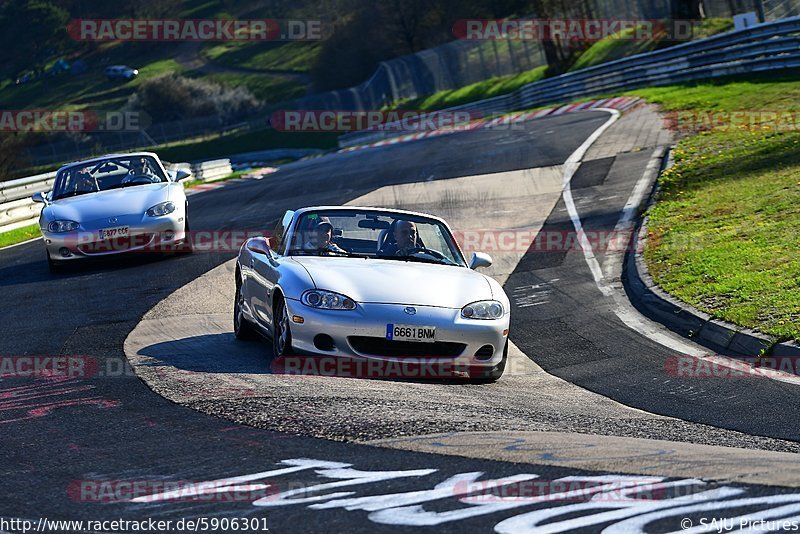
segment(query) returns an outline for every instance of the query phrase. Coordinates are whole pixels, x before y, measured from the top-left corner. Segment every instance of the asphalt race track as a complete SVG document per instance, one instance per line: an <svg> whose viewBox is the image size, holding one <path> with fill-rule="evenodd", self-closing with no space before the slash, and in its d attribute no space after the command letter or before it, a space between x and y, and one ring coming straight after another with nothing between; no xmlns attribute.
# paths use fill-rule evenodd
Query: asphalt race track
<svg viewBox="0 0 800 534"><path fill-rule="evenodd" d="M148 312L180 295L179 306L201 315L227 312L226 265L236 251L198 252L190 256L130 258L84 266L54 277L48 273L42 243L34 242L0 251L0 285L2 289L0 357L63 356L82 358L96 371L76 377L3 377L0 382L0 428L5 456L2 518L177 520L184 518L247 518L261 520L271 531L396 531L405 526L437 525L438 530L521 531L564 513L552 530L680 530L678 519L699 513L704 502L732 518L745 509L773 509L776 518L798 513L798 463L787 453L799 451L796 385L764 379L695 381L667 376L664 362L678 354L628 326L619 318L617 304L598 289L583 255L572 251L522 252L502 279L514 305L511 335L524 371L491 385L425 384L310 377L323 401L294 392L292 384L255 398L190 399L192 390L160 396L125 366L124 342ZM193 231L269 231L284 210L307 205L344 204L386 188L486 174L560 166L609 116L598 111L546 117L526 124L525 130L474 131L382 148L333 155L292 164L259 181L239 183L189 197ZM592 464L558 461L567 448L554 437L550 448L535 447L536 431L580 433L574 444L591 434L727 446L738 454L776 460L762 469L785 472L779 486L757 473L731 477L723 467L693 475L692 465L669 471L666 482L653 474L654 459L641 460L638 471L594 457ZM651 156L652 147L585 163L572 179L572 196L585 230L611 230ZM169 361L171 351L151 352L168 375L170 366L194 374L225 372L258 375L256 385L269 381L269 344L238 345L223 336L214 345L235 369L215 368L213 359ZM597 503L553 502L536 489L525 499L469 499L468 493L516 481L552 481L563 477L593 495L610 488L625 495ZM550 194L548 211L534 215L542 231L571 232L572 225L564 199ZM96 492L98 484L119 487L121 482L146 481L148 499L115 499ZM463 431L522 431L506 441L466 436L449 444L444 437L426 441L419 435ZM187 497L162 492L169 484L230 479ZM636 485L659 490L660 500L635 499ZM725 457L722 448L692 449L695 458ZM654 448L663 459L681 447L662 441ZM643 441L605 442L608 447L647 447ZM515 456L526 442L535 456ZM231 326L208 322L222 334ZM175 292L196 281L196 291ZM175 332L176 339L204 334Z"/></svg>

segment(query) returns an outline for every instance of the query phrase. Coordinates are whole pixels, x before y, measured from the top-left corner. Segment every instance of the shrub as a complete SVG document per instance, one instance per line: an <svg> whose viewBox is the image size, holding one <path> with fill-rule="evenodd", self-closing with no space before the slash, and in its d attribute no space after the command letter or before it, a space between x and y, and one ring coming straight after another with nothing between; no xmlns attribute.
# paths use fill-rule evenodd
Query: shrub
<svg viewBox="0 0 800 534"><path fill-rule="evenodd" d="M234 89L221 84L188 78L174 74L166 74L143 82L135 93L128 100L127 109L143 111L149 115L154 122L161 122L179 120L190 118L215 116L226 122L240 118L258 109L261 104L246 87L241 86Z"/></svg>

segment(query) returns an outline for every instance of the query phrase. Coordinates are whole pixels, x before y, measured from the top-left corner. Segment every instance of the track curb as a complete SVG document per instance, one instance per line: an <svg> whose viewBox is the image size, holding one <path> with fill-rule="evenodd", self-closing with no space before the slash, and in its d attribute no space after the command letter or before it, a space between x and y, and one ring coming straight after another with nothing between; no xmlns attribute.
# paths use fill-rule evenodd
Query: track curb
<svg viewBox="0 0 800 534"><path fill-rule="evenodd" d="M630 247L624 262L622 281L629 299L636 309L651 319L657 321L673 331L702 345L729 356L760 357L768 356L781 357L800 357L800 344L793 342L776 343L778 338L717 319L672 296L659 287L650 274L642 254L647 242L647 232L648 216L644 215L634 233ZM659 191L656 179L644 208L645 212L657 201ZM664 153L661 167L655 178L672 165L671 150Z"/></svg>

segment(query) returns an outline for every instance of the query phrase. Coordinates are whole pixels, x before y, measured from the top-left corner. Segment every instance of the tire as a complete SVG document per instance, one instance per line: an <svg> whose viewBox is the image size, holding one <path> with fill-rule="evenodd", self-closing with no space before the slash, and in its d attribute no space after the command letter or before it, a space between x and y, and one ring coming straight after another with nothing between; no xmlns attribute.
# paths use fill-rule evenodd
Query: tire
<svg viewBox="0 0 800 534"><path fill-rule="evenodd" d="M291 343L291 333L289 324L288 309L282 297L279 296L276 301L273 314L272 329L273 358L276 359L293 354Z"/></svg>
<svg viewBox="0 0 800 534"><path fill-rule="evenodd" d="M63 272L63 267L62 263L57 261L53 260L47 251L47 257L48 269L51 274L58 274Z"/></svg>
<svg viewBox="0 0 800 534"><path fill-rule="evenodd" d="M257 339L258 338L258 334L253 325L244 317L242 309L243 295L242 286L237 277L236 290L236 294L234 300L234 309L233 316L234 332L236 339L245 341Z"/></svg>
<svg viewBox="0 0 800 534"><path fill-rule="evenodd" d="M488 368L475 368L474 372L470 373L470 382L474 384L484 384L493 383L499 380L503 374L505 369L508 357L508 340L507 340L503 351L502 360L493 366Z"/></svg>

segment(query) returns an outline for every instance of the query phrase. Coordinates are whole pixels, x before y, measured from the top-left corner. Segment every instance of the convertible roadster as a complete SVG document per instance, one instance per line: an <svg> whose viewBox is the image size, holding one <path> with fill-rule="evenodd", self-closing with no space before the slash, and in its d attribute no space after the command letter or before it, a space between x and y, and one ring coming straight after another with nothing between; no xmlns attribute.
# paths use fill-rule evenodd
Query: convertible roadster
<svg viewBox="0 0 800 534"><path fill-rule="evenodd" d="M260 333L272 339L273 359L295 354L397 362L431 362L452 364L452 369L469 369L468 376L477 381L495 381L504 373L508 353L509 301L501 286L493 279L474 270L491 264L490 256L476 252L468 265L446 222L436 217L407 211L356 207L312 207L286 212L270 239L258 236L245 242L239 252L235 272L234 332L238 339L251 339Z"/></svg>
<svg viewBox="0 0 800 534"><path fill-rule="evenodd" d="M188 204L183 185L177 182L187 174L181 171L173 175L167 172L155 154L143 152L123 155L110 155L64 166L57 172L52 192L33 194L33 201L44 203L39 222L46 249L48 264L51 272L55 272L66 263L81 259L146 249L191 252L191 242L189 237Z"/></svg>

